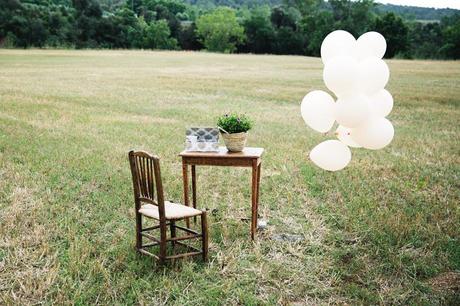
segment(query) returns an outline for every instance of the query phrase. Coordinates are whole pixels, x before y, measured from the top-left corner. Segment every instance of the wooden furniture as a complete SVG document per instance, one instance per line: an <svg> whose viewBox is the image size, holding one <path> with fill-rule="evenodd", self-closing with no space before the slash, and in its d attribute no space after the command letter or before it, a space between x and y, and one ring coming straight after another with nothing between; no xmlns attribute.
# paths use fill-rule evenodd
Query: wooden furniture
<svg viewBox="0 0 460 306"><path fill-rule="evenodd" d="M220 166L243 167L248 167L252 168L252 205L251 228L251 238L254 239L257 228L257 219L259 195L259 191L261 168L261 159L264 149L262 148L247 147L241 152L230 152L224 147L219 147L219 152L190 152L184 151L179 154L182 158L184 193L184 204L189 206L189 199L188 166L191 165L192 187L192 204L195 209L197 200L196 191L196 165L206 166Z"/></svg>
<svg viewBox="0 0 460 306"><path fill-rule="evenodd" d="M162 263L169 259L173 259L187 256L202 255L203 260L207 261L208 247L208 237L206 212L180 204L165 201L163 191L159 160L159 158L143 151L129 151L129 159L132 175L135 205L136 225L136 248L140 253L152 256L157 259ZM201 216L201 234L187 227L183 227L176 224L177 221L196 216ZM177 244L185 247L189 252L167 256L167 243L170 241L174 252ZM159 224L149 227L143 228L142 221L143 217L158 220ZM182 241L191 239L201 239L201 250L187 244ZM146 249L153 246L160 246L159 256L151 253ZM185 236L176 236L177 228L187 233ZM159 239L152 235L153 231L158 229L160 233ZM167 235L167 227L169 226L171 235L168 239ZM143 238L147 238L151 243L143 244Z"/></svg>

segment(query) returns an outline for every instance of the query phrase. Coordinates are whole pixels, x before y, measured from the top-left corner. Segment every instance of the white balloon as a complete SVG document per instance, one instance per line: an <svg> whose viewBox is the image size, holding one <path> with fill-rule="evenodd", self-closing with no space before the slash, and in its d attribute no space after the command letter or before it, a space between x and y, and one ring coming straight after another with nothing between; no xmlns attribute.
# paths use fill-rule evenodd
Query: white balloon
<svg viewBox="0 0 460 306"><path fill-rule="evenodd" d="M365 148L374 150L381 149L389 144L392 140L394 136L394 130L393 126L389 120L385 118L381 117L373 117L360 127L351 130L350 134L351 138L357 143Z"/></svg>
<svg viewBox="0 0 460 306"><path fill-rule="evenodd" d="M342 169L347 166L351 159L351 152L349 148L341 142L337 140L328 140L321 143L314 147L310 153L310 159L319 167L325 170L332 171L337 171Z"/></svg>
<svg viewBox="0 0 460 306"><path fill-rule="evenodd" d="M321 57L324 64L325 64L331 59L337 56L353 56L356 45L356 40L353 35L346 31L341 30L337 30L330 33L326 36L322 43L321 48Z"/></svg>
<svg viewBox="0 0 460 306"><path fill-rule="evenodd" d="M362 147L354 141L351 137L350 135L352 129L339 125L335 133L336 133L337 137L341 142L350 147L358 148Z"/></svg>
<svg viewBox="0 0 460 306"><path fill-rule="evenodd" d="M391 110L392 110L394 101L392 95L386 90L384 89L370 96L369 95L369 99L371 111L374 115L382 117L385 117L390 114Z"/></svg>
<svg viewBox="0 0 460 306"><path fill-rule="evenodd" d="M367 32L362 35L357 39L356 48L356 55L358 60L363 60L369 57L376 57L381 59L384 56L387 46L384 36L377 32Z"/></svg>
<svg viewBox="0 0 460 306"><path fill-rule="evenodd" d="M316 131L324 133L329 131L332 127L335 121L334 114L334 107L335 103L333 98L327 93L319 90L315 90L307 94L303 99L301 105L301 113L304 120L306 124Z"/></svg>
<svg viewBox="0 0 460 306"><path fill-rule="evenodd" d="M357 82L357 86L363 91L367 94L371 95L381 90L385 87L389 80L390 73L387 64L383 60L376 57L370 57L360 62L359 63L359 73Z"/></svg>
<svg viewBox="0 0 460 306"><path fill-rule="evenodd" d="M351 95L353 96L348 96L338 99L335 106L335 118L339 124L349 128L353 128L359 126L369 119L370 115L369 102L366 96L362 95Z"/></svg>
<svg viewBox="0 0 460 306"><path fill-rule="evenodd" d="M328 61L324 68L323 73L323 78L326 86L338 97L351 94L355 91L356 87L356 77L358 73L358 63L353 57L347 56L338 56Z"/></svg>

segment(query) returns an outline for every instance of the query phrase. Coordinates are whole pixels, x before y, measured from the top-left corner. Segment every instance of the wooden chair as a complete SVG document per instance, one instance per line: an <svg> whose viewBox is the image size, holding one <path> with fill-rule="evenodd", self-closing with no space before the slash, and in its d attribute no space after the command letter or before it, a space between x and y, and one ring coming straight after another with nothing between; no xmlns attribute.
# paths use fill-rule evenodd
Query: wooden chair
<svg viewBox="0 0 460 306"><path fill-rule="evenodd" d="M140 253L152 256L164 264L166 260L189 256L202 255L203 260L206 261L208 254L208 236L206 212L183 205L164 200L159 158L143 151L129 151L129 159L132 175L135 205L136 225L136 248ZM201 233L195 231L187 227L182 227L175 223L186 218L201 216ZM185 247L189 252L167 256L167 242L171 242L173 251L175 251L176 244ZM158 220L159 224L150 227L142 228L143 217ZM201 250L182 242L190 239L201 239ZM146 250L147 248L159 245L160 250L158 256ZM186 232L185 236L180 237L176 236L176 228ZM160 240L152 235L153 231L159 229L160 233ZM143 237L149 239L152 243L143 244ZM171 237L167 238L167 229L169 225Z"/></svg>

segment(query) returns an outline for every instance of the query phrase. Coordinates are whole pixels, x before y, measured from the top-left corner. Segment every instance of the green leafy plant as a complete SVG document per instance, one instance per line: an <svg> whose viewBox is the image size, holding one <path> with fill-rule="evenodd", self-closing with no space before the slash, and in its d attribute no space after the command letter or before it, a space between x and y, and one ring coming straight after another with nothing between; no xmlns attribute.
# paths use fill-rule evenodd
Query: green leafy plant
<svg viewBox="0 0 460 306"><path fill-rule="evenodd" d="M226 114L218 118L217 125L220 128L231 134L236 133L246 132L252 128L253 127L253 123L251 119L245 115L233 114Z"/></svg>

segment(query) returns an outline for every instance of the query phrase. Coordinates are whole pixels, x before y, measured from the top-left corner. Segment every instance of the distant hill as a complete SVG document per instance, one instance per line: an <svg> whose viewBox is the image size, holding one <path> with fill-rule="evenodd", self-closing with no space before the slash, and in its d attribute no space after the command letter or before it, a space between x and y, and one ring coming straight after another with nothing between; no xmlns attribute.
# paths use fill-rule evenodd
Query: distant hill
<svg viewBox="0 0 460 306"><path fill-rule="evenodd" d="M452 14L460 13L460 10L450 9L445 9L427 8L421 7L407 6L387 4L378 4L375 10L382 13L387 12L393 12L397 14L401 15L408 19L421 20L431 21L440 20L444 17L454 15Z"/></svg>
<svg viewBox="0 0 460 306"><path fill-rule="evenodd" d="M450 16L456 13L460 13L460 10L450 9L440 9L397 5L376 3L375 13L379 13L392 12L404 16L406 19L434 21L439 20L446 16ZM185 0L187 3L208 9L217 6L227 6L237 8L244 6L250 7L256 7L262 5L266 5L273 6L282 4L283 0ZM327 2L324 7L328 7Z"/></svg>
<svg viewBox="0 0 460 306"><path fill-rule="evenodd" d="M441 20L443 17L452 15L458 13L460 14L460 10L450 9L440 9L397 5L376 3L375 11L378 15L387 12L393 12L403 16L407 19L426 21L434 21ZM187 3L206 9L211 9L218 6L226 6L235 8L246 7L253 8L263 5L274 6L282 4L284 0L183 0ZM126 3L126 0L98 0L104 11L112 11ZM58 4L70 5L72 0L51 0L53 3ZM39 0L22 0L22 2L28 2L37 3ZM324 3L324 8L328 9L328 4ZM48 0L40 0L45 2Z"/></svg>
<svg viewBox="0 0 460 306"><path fill-rule="evenodd" d="M282 0L185 0L185 2L202 7L206 8L210 8L218 6L225 6L237 8L245 6L251 8L263 5L273 6L282 4Z"/></svg>

